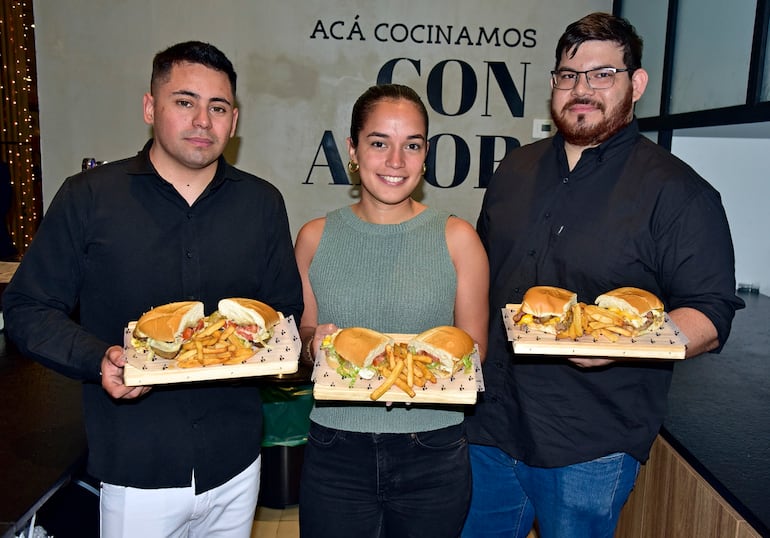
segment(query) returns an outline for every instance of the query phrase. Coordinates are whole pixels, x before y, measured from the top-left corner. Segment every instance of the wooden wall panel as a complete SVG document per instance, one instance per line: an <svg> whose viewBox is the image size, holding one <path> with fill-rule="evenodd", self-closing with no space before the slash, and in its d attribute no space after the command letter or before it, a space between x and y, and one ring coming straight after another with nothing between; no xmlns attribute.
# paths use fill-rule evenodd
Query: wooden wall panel
<svg viewBox="0 0 770 538"><path fill-rule="evenodd" d="M739 521L738 531L735 538L762 538L759 533L754 530L748 523L744 521Z"/></svg>
<svg viewBox="0 0 770 538"><path fill-rule="evenodd" d="M616 533L617 538L759 538L759 536L721 496L663 439L658 437L652 448L650 458L640 471L636 486L623 510Z"/></svg>

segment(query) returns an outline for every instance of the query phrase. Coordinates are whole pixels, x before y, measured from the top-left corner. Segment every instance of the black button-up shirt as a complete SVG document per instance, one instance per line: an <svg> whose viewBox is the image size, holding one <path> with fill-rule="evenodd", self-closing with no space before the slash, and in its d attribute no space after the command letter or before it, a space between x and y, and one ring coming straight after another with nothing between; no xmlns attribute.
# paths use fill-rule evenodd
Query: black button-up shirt
<svg viewBox="0 0 770 538"><path fill-rule="evenodd" d="M744 306L735 293L733 244L719 194L687 165L640 134L636 121L598 147L584 151L578 164L570 172L561 135L514 150L501 163L487 189L477 228L489 254L491 275L489 351L484 368L485 391L467 425L472 442L495 445L531 465L553 467L587 461L615 452L627 452L643 462L664 418L672 365L669 361L618 362L608 368L580 369L562 358L514 355L505 333L500 310L508 303L519 303L529 286L554 285L577 292L579 300L591 304L599 294L624 285L649 289L663 300L667 311L689 306L705 314L717 329L720 346L726 342L735 310Z"/></svg>
<svg viewBox="0 0 770 538"><path fill-rule="evenodd" d="M215 178L191 207L156 171L149 160L150 141L136 157L104 165L67 179L51 203L40 228L2 299L7 331L23 353L67 375L84 380L84 412L89 445L89 472L105 482L143 488L189 486L194 468L196 489L202 492L222 484L255 460L261 448L262 412L258 388L254 380L168 385L156 385L146 396L134 401L114 401L101 387L99 377L100 361L109 345L123 345L123 327L152 307L178 300L201 300L208 314L214 311L220 298L241 296L258 299L298 320L302 310L301 284L295 262L286 211L280 192L268 182L230 166L220 157Z"/></svg>

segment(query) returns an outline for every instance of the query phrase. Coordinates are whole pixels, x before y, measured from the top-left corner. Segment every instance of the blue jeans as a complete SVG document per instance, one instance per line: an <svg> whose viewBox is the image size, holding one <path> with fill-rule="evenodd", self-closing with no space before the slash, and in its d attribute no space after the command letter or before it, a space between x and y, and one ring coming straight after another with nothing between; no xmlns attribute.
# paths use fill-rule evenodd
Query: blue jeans
<svg viewBox="0 0 770 538"><path fill-rule="evenodd" d="M356 433L327 428L311 422L300 485L300 533L303 538L342 538L346 537L367 538L389 537L442 538L459 537L470 501L470 466L467 441L463 424L432 431L401 434Z"/></svg>
<svg viewBox="0 0 770 538"><path fill-rule="evenodd" d="M471 506L462 535L463 538L525 538L531 529L536 516L540 538L613 538L620 512L634 485L640 464L636 459L626 453L616 453L587 462L556 468L532 467L493 447L478 445L469 445L473 477L473 488Z"/></svg>

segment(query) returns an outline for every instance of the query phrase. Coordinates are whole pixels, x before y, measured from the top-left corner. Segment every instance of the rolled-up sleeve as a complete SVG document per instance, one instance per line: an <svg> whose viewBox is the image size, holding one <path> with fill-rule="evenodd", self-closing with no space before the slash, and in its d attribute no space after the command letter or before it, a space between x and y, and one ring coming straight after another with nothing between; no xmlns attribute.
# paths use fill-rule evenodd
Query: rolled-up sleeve
<svg viewBox="0 0 770 538"><path fill-rule="evenodd" d="M677 217L661 239L660 259L662 279L669 302L668 310L684 307L696 309L708 317L717 330L719 345L713 352L718 352L727 340L735 311L745 306L735 294L734 251L727 218L718 193L712 189L701 191L678 210Z"/></svg>

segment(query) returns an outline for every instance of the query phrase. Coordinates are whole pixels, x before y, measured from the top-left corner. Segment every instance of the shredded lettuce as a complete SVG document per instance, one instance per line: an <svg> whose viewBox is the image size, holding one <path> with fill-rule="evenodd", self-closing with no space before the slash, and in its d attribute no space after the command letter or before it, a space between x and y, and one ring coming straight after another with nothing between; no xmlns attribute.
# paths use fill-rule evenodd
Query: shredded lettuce
<svg viewBox="0 0 770 538"><path fill-rule="evenodd" d="M351 389L355 384L356 379L357 381L358 375L358 368L350 363L346 363L350 366L347 368L341 364L336 370L339 375L344 379L349 379L348 385Z"/></svg>
<svg viewBox="0 0 770 538"><path fill-rule="evenodd" d="M344 379L349 379L349 387L353 387L355 382L359 375L359 368L352 363L341 358L334 349L331 343L331 339L325 338L321 346L327 355L337 361L339 366L336 368L336 372Z"/></svg>

